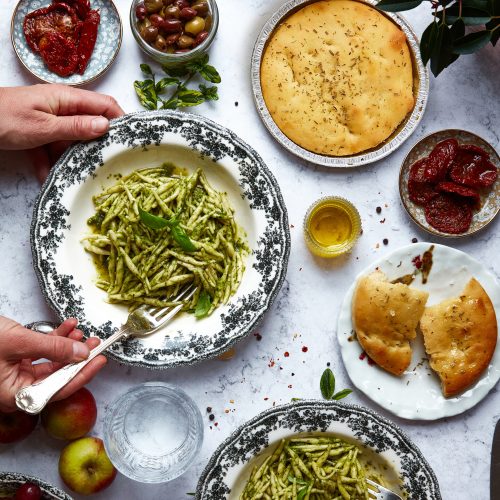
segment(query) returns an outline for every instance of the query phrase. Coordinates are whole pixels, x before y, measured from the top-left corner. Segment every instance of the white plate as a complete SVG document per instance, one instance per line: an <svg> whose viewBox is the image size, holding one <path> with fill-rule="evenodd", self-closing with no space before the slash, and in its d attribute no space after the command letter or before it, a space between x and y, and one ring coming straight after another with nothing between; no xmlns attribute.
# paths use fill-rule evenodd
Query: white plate
<svg viewBox="0 0 500 500"><path fill-rule="evenodd" d="M414 271L412 260L415 256L423 254L433 244L423 242L403 247L371 264L358 276L344 298L339 317L337 334L343 360L349 376L356 387L385 409L403 418L417 420L432 420L459 414L471 408L484 398L500 379L500 348L496 349L490 364L475 384L463 393L455 397L446 398L442 395L440 382L438 377L428 364L421 334L412 343L412 363L400 378L390 374L376 365L368 363L368 358L360 359L363 350L357 341L348 341L353 331L351 312L351 303L356 283L359 278L372 272L377 268L384 272L390 281ZM500 315L500 288L494 277L482 264L465 253L443 245L434 244L433 265L426 285L422 284L420 274L410 286L429 292L429 298L426 305L431 306L445 299L459 295L471 277L476 278L488 294L492 302L498 319Z"/></svg>
<svg viewBox="0 0 500 500"><path fill-rule="evenodd" d="M34 209L31 238L34 265L42 291L59 318L76 317L82 330L87 334L106 338L126 321L128 314L127 306L106 302L107 294L95 286L97 275L91 256L82 248L81 239L90 232L86 220L95 212L91 198L116 182L117 174L126 175L139 168L158 166L167 160L191 172L201 167L214 188L227 193L230 204L235 208L235 220L247 232L247 243L252 252L245 260L246 268L239 288L227 304L217 308L211 316L200 320L189 314L183 314L151 336L131 339L112 345L106 354L124 363L152 368L165 368L183 364L190 364L222 353L253 330L275 298L286 273L290 242L287 214L276 180L257 153L230 131L201 116L169 111L156 111L127 115L113 121L109 133L94 141L77 144L67 151L52 170L42 189Z"/></svg>
<svg viewBox="0 0 500 500"><path fill-rule="evenodd" d="M370 464L371 468L381 472L389 486L406 498L413 500L440 500L441 496L437 479L433 471L419 450L397 425L367 408L331 401L304 400L271 408L263 412L238 428L217 448L201 475L196 490L195 500L238 500L255 465L260 465L282 439L298 435L325 433L337 436L362 447L361 461Z"/></svg>

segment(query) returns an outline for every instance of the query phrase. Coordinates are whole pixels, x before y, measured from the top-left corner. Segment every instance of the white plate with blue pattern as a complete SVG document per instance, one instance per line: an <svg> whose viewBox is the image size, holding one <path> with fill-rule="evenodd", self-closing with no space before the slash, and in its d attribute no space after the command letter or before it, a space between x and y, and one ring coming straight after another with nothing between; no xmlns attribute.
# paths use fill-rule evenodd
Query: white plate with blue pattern
<svg viewBox="0 0 500 500"><path fill-rule="evenodd" d="M50 0L20 0L13 13L11 24L11 40L15 51L20 61L30 73L41 80L48 83L57 83L75 86L87 84L102 76L111 66L115 60L121 46L123 31L121 19L117 9L112 0L91 0L91 8L99 10L101 18L96 43L87 67L83 75L75 74L68 77L62 77L49 70L40 56L31 49L26 40L23 29L23 23L26 15L36 10L50 5Z"/></svg>

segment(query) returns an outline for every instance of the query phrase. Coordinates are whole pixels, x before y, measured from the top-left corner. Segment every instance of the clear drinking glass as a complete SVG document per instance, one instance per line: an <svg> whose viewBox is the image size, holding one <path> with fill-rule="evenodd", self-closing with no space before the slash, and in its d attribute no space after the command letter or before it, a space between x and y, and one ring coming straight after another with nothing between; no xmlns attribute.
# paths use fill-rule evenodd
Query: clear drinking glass
<svg viewBox="0 0 500 500"><path fill-rule="evenodd" d="M145 483L160 483L169 481L183 474L193 462L200 449L203 439L203 423L201 413L192 399L182 390L161 382L147 382L132 389L116 400L107 410L104 425L104 445L111 461L120 472L131 479Z"/></svg>

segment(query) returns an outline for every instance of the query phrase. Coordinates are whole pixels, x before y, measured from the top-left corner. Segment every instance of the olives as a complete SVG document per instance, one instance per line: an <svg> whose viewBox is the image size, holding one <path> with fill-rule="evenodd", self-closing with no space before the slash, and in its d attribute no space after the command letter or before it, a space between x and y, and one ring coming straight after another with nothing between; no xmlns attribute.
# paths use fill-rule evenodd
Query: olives
<svg viewBox="0 0 500 500"><path fill-rule="evenodd" d="M144 2L144 6L146 9L147 13L152 14L150 13L155 13L159 11L163 8L163 0L145 0Z"/></svg>
<svg viewBox="0 0 500 500"><path fill-rule="evenodd" d="M205 41L208 37L212 22L208 0L145 0L136 6L135 11L138 31L143 40L157 50L167 53L182 53L190 51Z"/></svg>

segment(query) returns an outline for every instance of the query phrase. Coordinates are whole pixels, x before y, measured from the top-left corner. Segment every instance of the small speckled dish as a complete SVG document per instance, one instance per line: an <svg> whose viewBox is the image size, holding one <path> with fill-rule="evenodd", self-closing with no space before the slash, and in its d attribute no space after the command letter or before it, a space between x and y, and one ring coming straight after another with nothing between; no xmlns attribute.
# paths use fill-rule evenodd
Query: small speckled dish
<svg viewBox="0 0 500 500"><path fill-rule="evenodd" d="M466 232L459 234L444 233L435 229L426 221L424 207L418 206L409 199L408 186L408 179L411 166L419 159L428 156L436 144L446 139L454 138L461 144L472 144L483 148L490 156L490 160L496 167L500 169L500 156L490 144L475 134L464 130L454 129L448 129L436 132L425 137L415 144L407 155L402 164L399 177L399 189L402 202L405 209L413 221L422 229L434 235L449 238L457 238L471 235L482 229L493 220L500 210L500 179L498 179L492 187L481 191L481 209L474 213L470 227Z"/></svg>
<svg viewBox="0 0 500 500"><path fill-rule="evenodd" d="M429 73L421 59L419 47L419 40L413 29L403 17L396 13L384 12L382 13L398 26L406 35L412 59L414 80L413 85L413 94L416 102L413 110L387 139L374 148L349 156L330 156L314 153L300 146L291 140L282 132L274 121L264 101L260 78L261 63L267 45L272 36L274 31L286 18L307 5L313 3L318 0L290 0L285 3L271 16L262 29L255 43L251 61L251 80L255 103L259 114L264 124L273 138L291 153L312 163L328 167L341 168L357 167L380 160L393 152L405 142L415 130L423 116L427 102L429 90ZM377 4L377 0L365 0L361 2L372 6Z"/></svg>
<svg viewBox="0 0 500 500"><path fill-rule="evenodd" d="M68 77L62 77L49 70L40 56L31 49L27 43L23 30L24 17L31 12L49 5L51 0L20 0L13 13L11 24L11 40L15 51L20 61L30 73L41 80L48 83L57 83L75 86L87 84L99 78L111 67L120 49L123 34L122 23L117 9L112 0L91 0L91 8L99 10L101 18L95 47L86 69L83 75L75 74Z"/></svg>

